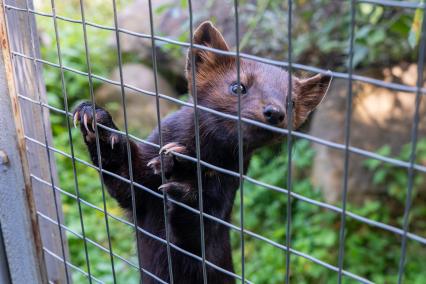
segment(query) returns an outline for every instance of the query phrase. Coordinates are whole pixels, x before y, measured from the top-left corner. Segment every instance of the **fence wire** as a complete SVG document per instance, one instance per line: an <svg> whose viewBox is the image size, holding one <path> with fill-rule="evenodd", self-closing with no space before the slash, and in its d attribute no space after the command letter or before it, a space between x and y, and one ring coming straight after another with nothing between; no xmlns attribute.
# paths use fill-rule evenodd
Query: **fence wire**
<svg viewBox="0 0 426 284"><path fill-rule="evenodd" d="M37 100L32 99L25 94L18 94L20 100L40 106L40 112L51 111L65 115L71 154L67 153L49 145L44 124L44 142L25 135L27 143L33 143L46 151L48 157L50 173L50 182L32 173L32 181L46 185L51 189L56 199L56 194L65 195L77 202L80 221L81 234L61 222L58 211L60 204L55 203L56 213L55 219L37 210L38 217L58 227L61 244L65 231L83 241L87 272L66 259L64 246L59 256L44 246L45 253L63 264L69 282L69 269L76 271L86 277L89 282L103 283L92 275L89 259L88 243L109 254L114 283L117 283L114 258L118 259L140 272L143 282L143 273L162 283L168 283L143 267L138 252L138 262L131 261L117 254L113 250L109 225L109 217L135 230L137 249L141 252L139 238L141 234L167 245L167 259L171 283L173 283L172 257L171 248L199 261L202 265L204 283L207 283L207 267L217 270L245 283L251 283L245 272L245 252L244 237L249 236L278 248L285 253L285 284L290 282L290 259L292 255L304 258L337 273L341 284L343 275L362 283L373 283L369 280L344 269L345 225L348 217L374 227L382 229L402 237L401 246L401 255L398 272L398 283L402 283L408 239L426 245L426 238L409 232L409 216L412 200L413 181L415 171L426 173L426 167L415 162L421 97L426 94L426 90L423 86L423 72L426 44L426 21L422 22L418 64L418 79L415 87L397 83L392 83L354 74L353 67L356 9L357 3L367 3L384 6L423 10L424 19L426 15L426 4L418 2L382 0L350 0L350 30L348 63L349 68L347 73L332 71L292 62L292 0L288 0L287 30L289 47L288 52L288 61L279 61L255 56L240 52L239 41L239 0L234 0L236 51L225 51L199 45L193 42L193 21L192 1L188 0L190 42L183 42L155 35L151 0L148 1L149 13L150 35L119 28L116 0L112 0L114 26L106 26L87 21L85 17L84 1L80 0L81 20L72 19L56 14L55 0L51 0L52 15L30 9L27 0L25 8L9 5L3 2L7 17L10 10L27 13L27 17L41 16L53 19L57 53L60 64L37 58L34 46L36 41L31 37L32 49L31 54L25 54L16 50L11 50L11 57L32 61L35 69L40 64L60 69L62 93L65 109L59 109L41 101L40 94ZM345 117L345 135L344 144L329 141L292 129L292 104L287 104L289 129L283 129L250 119L241 116L241 90L238 89L238 115L232 115L220 112L198 104L197 97L194 55L191 51L193 102L186 102L160 93L158 88L156 42L164 42L185 48L205 50L223 55L236 57L237 67L237 83L240 83L240 58L246 59L287 68L289 75L289 96L291 101L292 70L301 70L325 74L348 80L348 92ZM160 115L160 99L194 108L194 116L196 151L195 158L178 152L174 155L196 164L199 201L199 210L168 197L164 192L161 194L136 182L133 177L132 156L130 149L130 141L134 140L161 149L164 145ZM98 167L75 156L70 121L73 115L69 112L67 89L63 72L70 72L88 78L93 115L95 117L94 79L120 87L124 121L124 131L112 129L93 120L96 140L97 155L101 157L98 128L126 136L129 179L103 169L100 157ZM352 113L353 81L358 81L386 88L391 90L416 94L415 111L411 135L411 154L408 162L385 156L355 147L350 145L350 128ZM355 154L407 169L409 177L402 228L393 226L361 216L347 210L348 177L350 154ZM344 152L342 200L341 208L303 196L292 191L292 142L293 138L300 138ZM291 203L293 198L334 212L341 215L341 222L339 231L338 266L332 265L291 247L291 228L292 214ZM168 223L167 201L200 215L201 257L189 252L171 242L167 225L165 240L137 226L135 194L137 189L149 193L163 201L165 224ZM287 136L288 143L287 188L278 187L252 178L244 174L242 123L253 125ZM286 237L285 244L279 243L244 228L244 181L287 195L286 222ZM201 159L199 131L199 114L201 110L237 122L239 171L236 172L213 165ZM240 189L240 226L235 225L203 212L202 167L210 169L238 178ZM155 88L155 92L144 90L124 82L120 37L123 34L151 40ZM240 234L241 262L241 275L222 268L206 259L205 251L204 218L214 221ZM154 97L156 101L156 111L160 138L158 145L129 134L126 106L126 90L135 91L138 95ZM115 33L119 72L119 81L108 79L93 73L87 31L88 26L98 29L111 31ZM87 72L63 65L61 47L61 36L58 30L58 20L82 25L83 30ZM133 221L127 221L107 211L103 175L106 174L130 185ZM76 170L76 162L98 171L101 183L103 207L99 207L81 198ZM108 243L108 248L87 237L81 209L82 204L104 214ZM70 193L55 184L50 164L52 152L71 160L74 178L75 194ZM162 182L166 181L163 168L163 157L161 156ZM38 69L35 74L42 74Z"/></svg>

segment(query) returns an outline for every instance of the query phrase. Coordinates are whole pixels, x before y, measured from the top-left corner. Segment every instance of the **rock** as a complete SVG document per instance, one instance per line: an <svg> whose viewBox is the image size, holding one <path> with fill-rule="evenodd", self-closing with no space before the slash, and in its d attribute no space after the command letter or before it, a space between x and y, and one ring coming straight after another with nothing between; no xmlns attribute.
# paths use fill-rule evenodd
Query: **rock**
<svg viewBox="0 0 426 284"><path fill-rule="evenodd" d="M148 0L137 0L126 6L118 15L118 20L120 28L125 30L150 36L151 32L150 27L150 18ZM151 39L149 38L145 39L137 36L120 33L120 43L122 52L126 52L139 54L143 58L150 58L151 54ZM169 5L177 1L171 0L155 0L157 1L152 1L153 11L155 11L160 7L164 5ZM156 16L155 12L153 18L154 24L154 31L158 32L157 28L160 24L163 18ZM110 39L110 44L115 47L115 37Z"/></svg>
<svg viewBox="0 0 426 284"><path fill-rule="evenodd" d="M132 133L140 137L149 134L153 128L157 126L156 101L155 96L150 96L125 87L126 108L128 121L128 126ZM95 95L97 103L102 106L106 105L111 112L115 121L120 129L124 129L124 121L123 110L121 102L122 99L120 86L105 83L104 85L99 88ZM137 64L124 64L123 71L124 83L133 87L155 93L154 74L152 69L143 65ZM158 83L159 93L172 97L176 97L176 93L162 77L158 74ZM162 117L177 109L178 105L164 99L160 99L160 113ZM116 81L120 81L119 71L117 67L112 74L110 79Z"/></svg>
<svg viewBox="0 0 426 284"><path fill-rule="evenodd" d="M411 142L411 131L415 108L415 94L394 91L364 83L354 81L353 111L352 116L350 146L373 152L377 152L383 145L389 145L391 149L391 156L396 157L400 152L403 145ZM344 130L347 90L348 86L347 80L335 79L326 99L314 114L311 124L310 134L328 141L344 144ZM316 154L313 167L313 175L314 183L322 189L326 201L333 203L340 201L343 182L344 166L344 151L335 149L314 143ZM361 202L370 196L383 193L387 188L374 185L372 181L372 173L364 166L364 162L367 158L357 154L351 153L349 171L348 190L350 201ZM415 64L404 67L398 66L382 71L376 72L375 76L387 81L396 81L409 85L415 84L417 68ZM421 102L421 120L419 126L419 137L426 137L426 99Z"/></svg>
<svg viewBox="0 0 426 284"><path fill-rule="evenodd" d="M189 42L189 8L182 5L180 0L157 0L152 2L154 30L155 35L182 42ZM234 1L193 1L192 5L193 17L193 25L194 29L202 22L206 20L211 20L219 27L230 46L235 46L235 22L233 14L234 8ZM119 13L119 22L120 28L134 32L147 35L151 34L150 26L148 0L136 0ZM166 66L168 70L175 74L182 74L185 66L186 60L187 47L181 47L157 40L156 45L165 48L160 48L157 53L158 60L160 69ZM121 33L120 38L122 52L138 54L141 59L151 61L151 39L138 37ZM240 39L246 30L246 25L240 24ZM246 16L250 16L254 12L244 11ZM179 56L169 56L171 52L177 53ZM111 39L111 44L115 45L115 39ZM244 6L240 8L241 13L246 7Z"/></svg>

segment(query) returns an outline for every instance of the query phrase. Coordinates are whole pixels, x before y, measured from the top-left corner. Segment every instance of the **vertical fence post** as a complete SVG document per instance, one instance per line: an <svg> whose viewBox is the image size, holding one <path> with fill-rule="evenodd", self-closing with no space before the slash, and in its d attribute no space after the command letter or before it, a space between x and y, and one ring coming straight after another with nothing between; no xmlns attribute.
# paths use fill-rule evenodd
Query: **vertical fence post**
<svg viewBox="0 0 426 284"><path fill-rule="evenodd" d="M2 40L2 50L4 42L8 48L3 50L3 56L9 60L10 68L7 79L0 82L11 85L14 93L10 93L13 105L18 109L14 116L21 122L17 127L23 140L27 136L44 143L46 134L48 146L53 146L49 115L49 111L45 109L41 112L41 106L18 98L24 96L43 104L48 103L42 74L43 68L42 64L29 59L15 56L11 58L11 51L17 52L30 57L40 58L39 44L36 26L36 20L33 13L25 11L28 7L30 11L34 9L33 0L0 0L1 8L1 17ZM28 163L28 175L33 174L45 180L50 180L50 174L57 185L58 183L54 155L50 155L50 165L47 157L45 148L33 143L27 142L22 151ZM28 190L34 201L34 215L38 211L56 220L55 201L59 206L59 221L63 224L63 215L61 207L60 195L55 199L52 193L52 188L39 182L34 182ZM39 220L38 227L33 229L40 232L37 236L41 237L40 249L45 248L62 258L62 247L64 247L66 261L69 260L67 241L61 242L57 226ZM55 283L66 283L68 279L62 262L45 253L45 259L43 264L46 268L48 281ZM7 9L4 4L22 8L22 11ZM6 116L5 112L0 112L0 116ZM7 209L9 205L1 207ZM6 93L2 92L2 96ZM26 283L22 281L18 283Z"/></svg>
<svg viewBox="0 0 426 284"><path fill-rule="evenodd" d="M0 144L0 218L2 241L0 245L5 247L1 262L7 263L8 271L2 270L3 275L1 279L15 283L45 283L47 278L45 264L43 259L42 246L32 193L28 163L27 159L22 120L20 116L20 109L14 82L8 39L5 26L5 16L2 5L0 5L0 48L1 52L0 59L0 123L1 127Z"/></svg>
<svg viewBox="0 0 426 284"><path fill-rule="evenodd" d="M0 226L0 283L2 283L6 284L11 282L10 278L10 274L5 250L4 245L2 234L1 223Z"/></svg>

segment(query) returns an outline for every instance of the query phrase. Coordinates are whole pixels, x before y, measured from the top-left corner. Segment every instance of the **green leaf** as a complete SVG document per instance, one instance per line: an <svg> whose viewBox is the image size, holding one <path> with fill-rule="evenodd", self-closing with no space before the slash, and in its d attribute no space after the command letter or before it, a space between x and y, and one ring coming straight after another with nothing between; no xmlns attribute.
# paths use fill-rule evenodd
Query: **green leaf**
<svg viewBox="0 0 426 284"><path fill-rule="evenodd" d="M376 172L373 177L373 183L377 185L381 184L385 181L387 173L387 171L383 169L381 169Z"/></svg>
<svg viewBox="0 0 426 284"><path fill-rule="evenodd" d="M389 145L385 145L381 147L377 152L379 154L383 156L389 156L391 153L391 147Z"/></svg>
<svg viewBox="0 0 426 284"><path fill-rule="evenodd" d="M408 37L408 42L410 46L410 47L414 49L417 45L420 39L421 29L423 18L423 10L421 9L416 9L414 18L411 27Z"/></svg>
<svg viewBox="0 0 426 284"><path fill-rule="evenodd" d="M180 3L181 8L184 10L188 8L188 1L186 0L181 0Z"/></svg>
<svg viewBox="0 0 426 284"><path fill-rule="evenodd" d="M155 9L155 13L157 14L161 14L165 12L167 11L165 10L172 9L174 5L174 3L166 3L161 5L160 5Z"/></svg>
<svg viewBox="0 0 426 284"><path fill-rule="evenodd" d="M373 47L377 44L384 41L386 37L386 33L385 33L384 29L377 29L369 35L369 37L368 44Z"/></svg>
<svg viewBox="0 0 426 284"><path fill-rule="evenodd" d="M357 31L356 30L355 36L357 40L360 39L365 39L368 35L372 29L372 26L368 25L366 25L362 27Z"/></svg>
<svg viewBox="0 0 426 284"><path fill-rule="evenodd" d="M371 13L372 11L373 13L374 6L372 4L366 3L362 3L360 4L359 5L359 6L361 14L367 15Z"/></svg>
<svg viewBox="0 0 426 284"><path fill-rule="evenodd" d="M358 65L367 57L369 49L365 46L360 45L356 44L354 51L353 58L353 66L355 67Z"/></svg>
<svg viewBox="0 0 426 284"><path fill-rule="evenodd" d="M372 170L378 169L377 168L381 163L381 161L376 159L369 159L364 161L364 165L367 169Z"/></svg>

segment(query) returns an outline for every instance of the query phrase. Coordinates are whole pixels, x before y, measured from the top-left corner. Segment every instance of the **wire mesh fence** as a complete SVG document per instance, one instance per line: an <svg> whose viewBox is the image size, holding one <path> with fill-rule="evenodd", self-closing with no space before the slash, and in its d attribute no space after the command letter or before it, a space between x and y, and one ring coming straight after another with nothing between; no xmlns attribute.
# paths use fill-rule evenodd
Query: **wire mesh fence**
<svg viewBox="0 0 426 284"><path fill-rule="evenodd" d="M71 281L70 270L80 273L91 282L104 283L92 274L90 263L91 259L88 246L93 246L109 255L113 283L117 283L117 260L137 270L143 279L153 279L161 283L175 283L173 267L173 251L178 252L200 262L202 266L202 280L207 283L207 270L217 270L239 281L252 283L245 272L245 238L250 237L271 245L285 254L285 284L291 281L291 258L300 257L334 272L338 275L338 283L344 282L344 277L363 283L372 283L371 279L351 272L344 267L345 251L345 224L348 217L371 226L382 229L401 237L401 253L398 271L398 283L402 283L406 259L407 243L410 239L426 246L426 238L409 231L409 216L412 205L413 183L415 172L426 173L426 167L416 162L416 147L420 117L420 102L426 91L423 85L424 56L426 45L426 21L422 22L418 62L418 76L416 86L387 82L365 76L354 74L353 58L355 37L356 5L362 3L421 10L424 16L426 5L421 2L400 1L350 0L350 13L348 65L348 72L337 72L292 62L292 0L287 1L287 26L280 29L287 29L288 39L287 61L277 61L240 52L239 39L239 0L234 0L236 51L226 51L194 43L194 21L191 0L187 3L189 18L188 29L190 42L184 42L156 35L154 28L152 1L148 0L150 18L140 20L149 22L150 35L120 28L116 0L112 1L113 26L105 26L86 20L84 0L80 0L81 21L56 14L55 0L51 0L51 13L36 11L28 0L21 6L12 1L3 1L6 18L16 16L18 12L28 18L40 17L52 19L58 62L38 58L35 24L29 19L30 50L20 49L19 42L12 45L10 53L15 68L21 68L16 62L23 60L30 61L36 77L42 77L44 66L60 70L60 85L64 109L59 109L41 98L42 91L38 88L34 97L24 93L17 93L22 103L29 103L38 106L41 117L45 116L44 112L54 112L66 116L66 127L70 152L63 151L49 142L49 125L42 124L43 139L37 139L25 132L26 143L37 145L46 152L49 174L47 179L31 172L32 182L49 187L54 197L54 211L52 216L37 210L38 218L55 226L62 245L59 254L44 246L44 253L62 263L66 281ZM151 49L152 65L154 72L155 91L141 89L125 82L120 35L124 35L149 40L154 47L163 42L192 50L201 50L236 58L236 81L239 86L241 79L240 59L263 63L288 69L288 99L292 97L293 72L298 69L347 80L347 94L343 144L330 141L293 129L293 104L287 104L287 130L279 127L241 116L242 92L238 91L237 116L199 104L197 97L196 69L191 68L193 101L182 100L159 93L158 66L156 48ZM194 109L195 156L174 152L175 157L196 164L196 180L198 196L197 206L190 206L135 180L134 161L137 157L132 153L131 140L160 149L166 145L163 136L160 100L170 101L180 106ZM409 162L388 157L350 145L353 90L353 81L364 82L392 90L416 94L415 107L411 135L411 152ZM121 176L103 167L103 158L98 158L98 165L94 165L78 157L75 152L72 130L73 115L69 104L66 81L63 75L67 72L88 78L92 117L96 117L94 81L106 83L120 87L124 121L124 132L93 120L97 156L102 157L99 132L104 131L125 137L128 176ZM348 175L351 154L355 154L408 170L408 180L402 228L367 218L347 210ZM292 165L293 139L302 139L340 151L344 153L342 197L341 207L304 196L293 191ZM338 257L337 266L293 248L292 243L292 202L293 198L325 209L340 215ZM286 188L277 187L251 177L244 172L244 153L243 124L252 125L287 137L287 155ZM169 224L168 204L176 205L198 215L201 241L201 253L197 254L184 249L171 240L169 226L165 225L165 238L157 236L137 224L137 192L145 192L163 201L164 224ZM285 243L280 243L244 228L244 186L245 182L285 195L287 199L285 235ZM202 159L200 137L200 115L204 112L237 123L238 141L238 171L229 170ZM124 224L133 230L137 237L135 241L138 251L142 251L139 235L150 238L167 246L167 266L169 270L169 279L163 279L143 266L140 253L136 258L129 259L116 253L111 239L116 237L110 226L111 220ZM212 170L238 179L240 208L239 226L204 211L203 192L203 169ZM217 223L240 235L241 268L239 273L227 270L206 258L205 237L205 225L207 221ZM159 144L154 143L131 134L129 130L126 100L126 90L132 90L140 95L154 98L156 102L156 117L158 122ZM94 64L91 60L90 50L97 47L89 44L88 28L114 33L119 74L119 80L109 79L94 72ZM79 25L83 32L86 70L79 70L63 62L61 47L61 34L57 23ZM132 218L128 221L107 210L105 177L111 177L130 186ZM82 198L77 173L77 164L99 171L102 200L101 207ZM103 213L108 242L102 244L88 237L85 231L88 225L84 222L82 206L87 206L97 212ZM72 166L75 195L61 188L55 178L55 170L52 163L57 155L69 160ZM79 230L66 226L61 215L61 194L71 198L77 203L80 226ZM70 235L82 241L86 270L70 262L64 244ZM161 160L161 184L167 183L162 155ZM196 66L195 53L190 53L191 65ZM13 27L9 27L9 38L16 40L16 35L10 35ZM15 82L21 84L18 77Z"/></svg>

